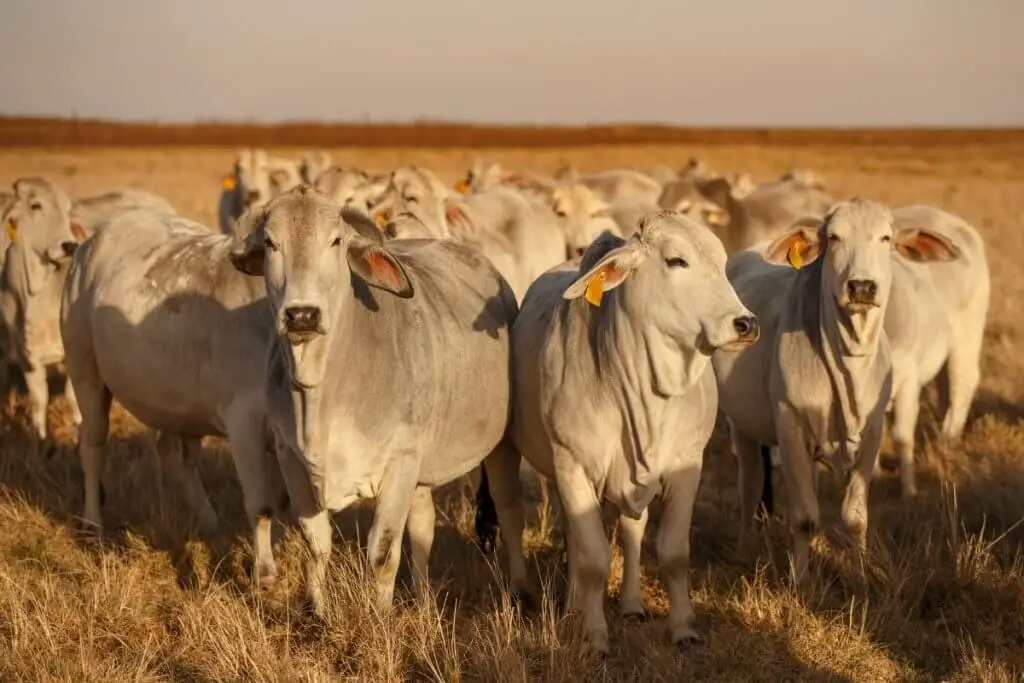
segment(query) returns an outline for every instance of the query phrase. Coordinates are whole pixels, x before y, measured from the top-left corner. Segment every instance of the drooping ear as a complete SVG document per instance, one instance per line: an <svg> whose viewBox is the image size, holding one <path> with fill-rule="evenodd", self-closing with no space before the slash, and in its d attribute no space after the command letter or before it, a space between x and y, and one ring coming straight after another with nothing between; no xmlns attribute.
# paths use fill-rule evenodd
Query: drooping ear
<svg viewBox="0 0 1024 683"><path fill-rule="evenodd" d="M944 236L925 229L915 228L901 228L896 230L894 241L895 248L900 255L913 262L924 262L951 261L960 257L961 251L953 242Z"/></svg>
<svg viewBox="0 0 1024 683"><path fill-rule="evenodd" d="M241 272L251 276L264 276L265 238L264 230L262 225L265 212L261 209L246 212L239 220L236 227L235 238L229 257L234 267Z"/></svg>
<svg viewBox="0 0 1024 683"><path fill-rule="evenodd" d="M349 244L347 252L347 260L352 271L369 285L389 292L401 298L412 298L414 290L403 266L382 244L356 235Z"/></svg>
<svg viewBox="0 0 1024 683"><path fill-rule="evenodd" d="M821 219L810 217L800 219L787 231L771 242L765 250L763 255L766 261L779 265L788 264L794 268L798 269L816 260L821 254L821 244L817 228L821 225Z"/></svg>
<svg viewBox="0 0 1024 683"><path fill-rule="evenodd" d="M639 267L642 257L634 241L610 252L602 258L589 270L570 285L563 294L563 298L567 300L577 299L580 295L585 295L586 300L594 306L600 306L603 294L619 286Z"/></svg>

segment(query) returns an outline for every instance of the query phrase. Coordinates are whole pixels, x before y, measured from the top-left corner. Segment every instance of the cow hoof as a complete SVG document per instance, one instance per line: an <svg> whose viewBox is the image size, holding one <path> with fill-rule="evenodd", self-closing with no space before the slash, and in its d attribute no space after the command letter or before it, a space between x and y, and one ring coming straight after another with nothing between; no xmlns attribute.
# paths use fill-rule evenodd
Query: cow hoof
<svg viewBox="0 0 1024 683"><path fill-rule="evenodd" d="M517 608L524 613L531 614L537 612L537 602L531 594L525 591L518 591L511 594L510 600L513 607Z"/></svg>
<svg viewBox="0 0 1024 683"><path fill-rule="evenodd" d="M609 654L609 648L608 635L606 631L594 631L588 634L587 643L588 649L600 659L605 659Z"/></svg>
<svg viewBox="0 0 1024 683"><path fill-rule="evenodd" d="M639 622L646 622L650 620L650 615L642 608L638 609L622 610L622 617L624 621Z"/></svg>
<svg viewBox="0 0 1024 683"><path fill-rule="evenodd" d="M257 587L262 591L266 591L274 587L277 582L277 571L275 566L264 566L257 569L256 580Z"/></svg>
<svg viewBox="0 0 1024 683"><path fill-rule="evenodd" d="M672 644L680 650L686 650L693 647L705 644L705 638L689 627L677 633L672 636Z"/></svg>

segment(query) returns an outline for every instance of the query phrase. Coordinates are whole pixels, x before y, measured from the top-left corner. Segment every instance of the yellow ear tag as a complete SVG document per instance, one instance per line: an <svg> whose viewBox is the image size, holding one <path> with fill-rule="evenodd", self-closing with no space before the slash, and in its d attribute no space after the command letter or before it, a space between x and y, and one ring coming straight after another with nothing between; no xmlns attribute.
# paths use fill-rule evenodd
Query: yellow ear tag
<svg viewBox="0 0 1024 683"><path fill-rule="evenodd" d="M374 219L378 227L383 228L388 223L389 219L389 213L386 211L375 214Z"/></svg>
<svg viewBox="0 0 1024 683"><path fill-rule="evenodd" d="M233 176L224 176L222 180L222 184L223 188L227 190L231 190L235 188L235 180Z"/></svg>
<svg viewBox="0 0 1024 683"><path fill-rule="evenodd" d="M12 242L16 241L17 235L17 225L13 219L9 219L5 225L6 233L10 241Z"/></svg>
<svg viewBox="0 0 1024 683"><path fill-rule="evenodd" d="M469 189L469 183L465 179L461 179L455 184L454 189L460 193L465 194Z"/></svg>
<svg viewBox="0 0 1024 683"><path fill-rule="evenodd" d="M806 240L799 236L793 243L787 253L787 260L794 269L799 269L803 266L802 250L806 244Z"/></svg>
<svg viewBox="0 0 1024 683"><path fill-rule="evenodd" d="M603 296L603 285L607 272L604 268L590 278L585 293L585 299L591 304L596 307L600 307Z"/></svg>

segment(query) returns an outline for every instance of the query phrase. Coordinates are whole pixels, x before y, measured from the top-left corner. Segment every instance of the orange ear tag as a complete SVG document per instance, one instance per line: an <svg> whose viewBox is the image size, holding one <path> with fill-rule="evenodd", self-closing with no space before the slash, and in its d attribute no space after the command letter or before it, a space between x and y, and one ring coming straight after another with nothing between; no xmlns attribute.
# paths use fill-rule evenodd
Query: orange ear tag
<svg viewBox="0 0 1024 683"><path fill-rule="evenodd" d="M12 242L16 241L17 237L17 224L13 219L9 219L5 225L6 232L9 239Z"/></svg>
<svg viewBox="0 0 1024 683"><path fill-rule="evenodd" d="M603 285L607 271L602 269L590 278L585 293L585 299L592 305L596 307L600 307L603 296Z"/></svg>
<svg viewBox="0 0 1024 683"><path fill-rule="evenodd" d="M235 179L231 176L224 176L222 180L222 184L223 188L227 190L231 190L235 188Z"/></svg>
<svg viewBox="0 0 1024 683"><path fill-rule="evenodd" d="M802 251L808 242L802 237L798 237L793 243L787 253L787 260L794 269L800 269L803 264Z"/></svg>

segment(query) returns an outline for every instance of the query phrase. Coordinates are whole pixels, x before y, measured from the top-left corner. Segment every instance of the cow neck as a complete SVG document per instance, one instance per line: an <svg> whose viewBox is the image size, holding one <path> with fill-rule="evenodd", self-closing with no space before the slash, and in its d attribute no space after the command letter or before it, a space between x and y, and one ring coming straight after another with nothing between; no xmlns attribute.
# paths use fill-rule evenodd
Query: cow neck
<svg viewBox="0 0 1024 683"><path fill-rule="evenodd" d="M658 464L650 460L655 433L662 421L666 400L684 394L707 364L707 358L694 350L682 349L654 325L638 325L635 321L644 318L650 302L641 297L636 301L631 295L635 282L627 281L616 290L606 303L607 309L598 313L598 372L602 375L601 382L613 395L613 400L621 407L627 431L624 443L634 464L634 483L643 488L658 479Z"/></svg>
<svg viewBox="0 0 1024 683"><path fill-rule="evenodd" d="M814 309L819 342L818 347L838 403L840 428L843 438L843 462L846 469L852 468L858 456L862 434L867 420L875 406L876 398L866 387L873 376L872 369L876 359L885 311L884 305L871 309L866 314L852 315L838 305L834 297L824 290L822 263L825 255L807 268L806 285L818 301Z"/></svg>

